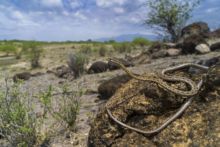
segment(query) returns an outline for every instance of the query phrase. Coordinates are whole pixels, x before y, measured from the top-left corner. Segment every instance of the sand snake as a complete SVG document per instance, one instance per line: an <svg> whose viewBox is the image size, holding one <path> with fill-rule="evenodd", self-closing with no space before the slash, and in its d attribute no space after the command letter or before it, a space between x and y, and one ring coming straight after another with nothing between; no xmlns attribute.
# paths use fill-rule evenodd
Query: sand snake
<svg viewBox="0 0 220 147"><path fill-rule="evenodd" d="M156 83L162 87L166 89L179 95L186 96L191 96L181 107L174 115L169 118L161 125L157 128L153 130L147 131L142 130L137 128L132 127L118 120L113 115L110 110L111 108L108 107L108 105L106 105L106 109L108 114L110 118L120 125L131 130L138 132L145 135L151 135L159 133L159 132L165 128L172 122L180 116L188 107L191 103L194 97L198 92L202 85L203 81L202 78L198 84L187 78L183 77L170 76L166 75L166 73L172 71L187 67L194 67L203 70L207 71L208 69L208 67L196 64L191 63L187 63L176 66L171 67L164 69L158 77L145 77L138 75L134 74L131 72L122 64L117 60L115 59L110 59L110 60L118 65L129 75L135 79L139 80L155 82ZM190 91L184 91L176 89L173 88L164 82L164 80L171 81L179 81L184 82L189 85L190 85L191 89Z"/></svg>

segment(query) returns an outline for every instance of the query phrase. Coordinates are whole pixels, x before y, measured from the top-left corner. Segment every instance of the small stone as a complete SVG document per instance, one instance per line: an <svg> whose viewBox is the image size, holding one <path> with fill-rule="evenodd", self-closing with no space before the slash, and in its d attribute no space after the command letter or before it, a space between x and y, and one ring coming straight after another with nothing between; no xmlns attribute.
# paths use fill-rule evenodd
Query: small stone
<svg viewBox="0 0 220 147"><path fill-rule="evenodd" d="M211 51L208 45L206 44L200 44L195 47L197 48L195 48L198 53L202 54L209 53Z"/></svg>
<svg viewBox="0 0 220 147"><path fill-rule="evenodd" d="M181 50L179 49L172 48L167 50L168 56L177 56L181 54Z"/></svg>

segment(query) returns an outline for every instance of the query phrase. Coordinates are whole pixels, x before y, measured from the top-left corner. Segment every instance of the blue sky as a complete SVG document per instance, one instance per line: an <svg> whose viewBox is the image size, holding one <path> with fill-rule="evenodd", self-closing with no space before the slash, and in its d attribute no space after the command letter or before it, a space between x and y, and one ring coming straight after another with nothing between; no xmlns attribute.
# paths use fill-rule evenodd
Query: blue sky
<svg viewBox="0 0 220 147"><path fill-rule="evenodd" d="M134 34L138 33L151 35L155 34L153 30L143 25L144 18L147 16L147 8L143 4L148 0L0 0L0 39L16 39L39 40L53 41L76 40L86 40L90 38L92 39L116 36L124 34ZM206 21L212 29L220 27L220 17L219 13L220 9L220 0L202 0L201 4L197 7L193 13L193 18L189 21Z"/></svg>

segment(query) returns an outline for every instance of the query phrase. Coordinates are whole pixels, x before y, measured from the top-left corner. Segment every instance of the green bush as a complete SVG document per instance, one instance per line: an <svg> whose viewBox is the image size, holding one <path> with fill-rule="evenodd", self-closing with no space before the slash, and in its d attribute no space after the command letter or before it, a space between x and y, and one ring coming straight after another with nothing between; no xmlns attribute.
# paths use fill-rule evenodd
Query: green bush
<svg viewBox="0 0 220 147"><path fill-rule="evenodd" d="M141 47L150 45L152 43L150 41L144 38L138 37L140 38L136 38L131 42L135 45L137 45L141 46Z"/></svg>
<svg viewBox="0 0 220 147"><path fill-rule="evenodd" d="M78 52L85 54L91 54L92 52L92 47L89 45L83 45L80 47L80 51Z"/></svg>
<svg viewBox="0 0 220 147"><path fill-rule="evenodd" d="M124 53L125 52L130 53L131 52L133 47L131 43L127 42L122 42L124 43L114 43L113 46L114 50L120 53Z"/></svg>
<svg viewBox="0 0 220 147"><path fill-rule="evenodd" d="M85 69L84 67L85 65L88 61L88 57L85 55L81 53L76 53L75 55L71 54L69 56L68 65L70 69L74 72L76 78L77 77L78 77L84 73Z"/></svg>
<svg viewBox="0 0 220 147"><path fill-rule="evenodd" d="M25 54L27 54L27 56L29 59L31 63L31 67L34 68L36 68L40 66L39 59L40 61L40 56L41 56L43 51L41 47L41 44L37 42L27 42L23 44L23 49L22 49Z"/></svg>
<svg viewBox="0 0 220 147"><path fill-rule="evenodd" d="M24 93L21 93L19 89L19 85L16 84L11 87L13 88L9 88L6 79L6 88L5 92L0 91L0 134L13 146L34 146L36 143L38 139L36 128L37 128L37 121L30 104L27 102L29 101L27 95L26 97Z"/></svg>
<svg viewBox="0 0 220 147"><path fill-rule="evenodd" d="M83 91L70 91L67 85L63 85L62 89L62 93L58 93L58 94L61 95L59 99L56 98L58 104L59 102L59 108L54 108L52 104L52 100L54 95L52 95L52 92L55 93L51 85L48 89L48 90L42 93L39 98L45 109L45 114L48 113L60 123L62 123L64 122L70 130L74 130L75 128L75 124L76 120L80 107L80 102L78 98L83 94Z"/></svg>
<svg viewBox="0 0 220 147"><path fill-rule="evenodd" d="M17 50L17 49L14 45L10 44L3 44L5 45L0 45L0 52L5 52L7 56L10 52L11 53L16 54Z"/></svg>
<svg viewBox="0 0 220 147"><path fill-rule="evenodd" d="M102 57L106 56L107 51L107 47L105 45L101 45L99 48L99 55Z"/></svg>

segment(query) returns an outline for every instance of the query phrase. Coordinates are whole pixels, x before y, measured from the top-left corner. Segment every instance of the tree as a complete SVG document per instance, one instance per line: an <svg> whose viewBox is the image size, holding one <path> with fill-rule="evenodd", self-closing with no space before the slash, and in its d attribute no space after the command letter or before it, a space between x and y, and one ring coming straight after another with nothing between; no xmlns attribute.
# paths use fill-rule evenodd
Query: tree
<svg viewBox="0 0 220 147"><path fill-rule="evenodd" d="M191 16L191 13L195 7L196 6L198 5L200 0L149 0L147 3L148 9L149 7L148 17L145 21L146 24L156 28L163 32L163 35L168 35L169 40L176 42L178 39L180 35L181 30L185 25Z"/></svg>

